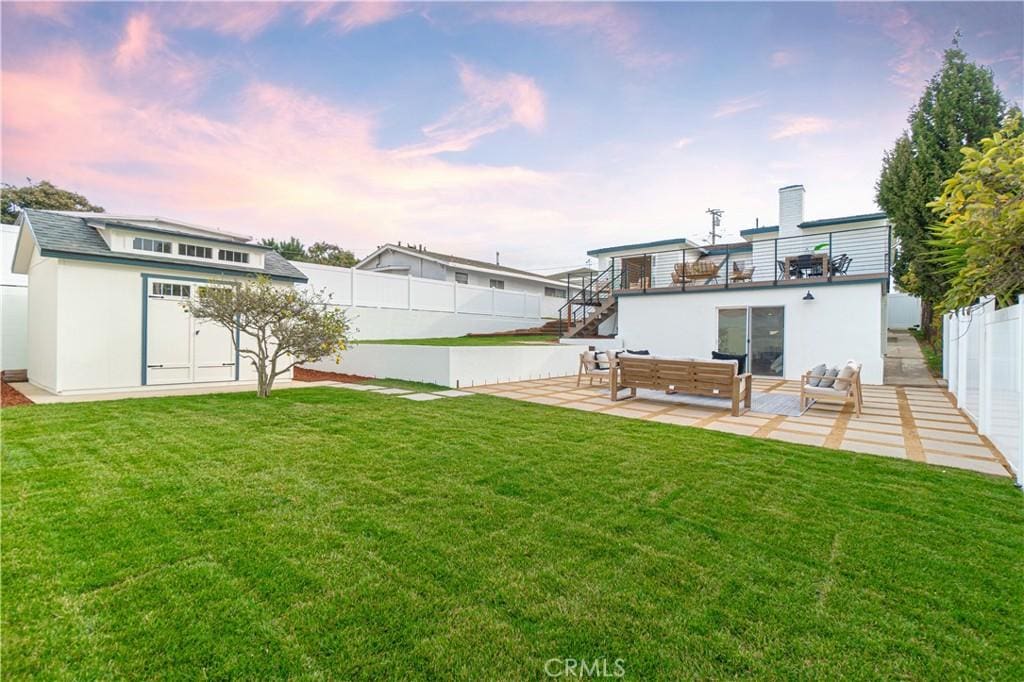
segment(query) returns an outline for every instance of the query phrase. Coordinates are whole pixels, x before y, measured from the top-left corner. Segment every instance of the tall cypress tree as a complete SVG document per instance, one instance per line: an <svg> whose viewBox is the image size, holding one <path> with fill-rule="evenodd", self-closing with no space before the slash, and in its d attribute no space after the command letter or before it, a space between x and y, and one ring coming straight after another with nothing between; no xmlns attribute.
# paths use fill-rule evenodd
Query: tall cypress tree
<svg viewBox="0 0 1024 682"><path fill-rule="evenodd" d="M933 337L933 309L948 287L947 275L941 272L941 266L932 253L930 226L936 221L928 204L940 195L943 182L955 174L962 160L960 149L965 146L972 146L999 129L1006 107L1004 99L995 85L991 70L968 61L956 36L951 47L945 51L942 68L931 79L920 100L910 113L908 120L910 130L903 133L884 157L882 171L876 186L876 201L888 215L899 243L899 253L893 265L894 275L903 289L920 297L922 301L921 329L929 339Z"/></svg>

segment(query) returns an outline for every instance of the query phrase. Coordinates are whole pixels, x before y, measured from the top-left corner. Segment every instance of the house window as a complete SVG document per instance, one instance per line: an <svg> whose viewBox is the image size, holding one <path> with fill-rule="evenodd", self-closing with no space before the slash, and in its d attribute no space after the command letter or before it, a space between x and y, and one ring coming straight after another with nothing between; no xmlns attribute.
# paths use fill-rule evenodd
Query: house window
<svg viewBox="0 0 1024 682"><path fill-rule="evenodd" d="M489 284L490 288L497 289L504 289L504 281L496 279L490 279Z"/></svg>
<svg viewBox="0 0 1024 682"><path fill-rule="evenodd" d="M544 291L544 295L550 297L561 298L565 298L566 294L565 290L553 287L545 287Z"/></svg>
<svg viewBox="0 0 1024 682"><path fill-rule="evenodd" d="M190 296L190 285L175 284L158 282L154 282L152 286L152 294L155 296L187 298Z"/></svg>
<svg viewBox="0 0 1024 682"><path fill-rule="evenodd" d="M186 256L199 258L212 259L212 250L210 247L200 246L190 244L178 243L178 254Z"/></svg>
<svg viewBox="0 0 1024 682"><path fill-rule="evenodd" d="M139 250L171 254L171 242L164 241L145 238L136 237L133 239L132 248L135 250Z"/></svg>
<svg viewBox="0 0 1024 682"><path fill-rule="evenodd" d="M455 272L455 281L460 284L468 284L469 280L468 273L460 272Z"/></svg>
<svg viewBox="0 0 1024 682"><path fill-rule="evenodd" d="M249 254L245 252L233 251L232 250L218 249L218 259L222 261L226 261L240 263L249 263Z"/></svg>

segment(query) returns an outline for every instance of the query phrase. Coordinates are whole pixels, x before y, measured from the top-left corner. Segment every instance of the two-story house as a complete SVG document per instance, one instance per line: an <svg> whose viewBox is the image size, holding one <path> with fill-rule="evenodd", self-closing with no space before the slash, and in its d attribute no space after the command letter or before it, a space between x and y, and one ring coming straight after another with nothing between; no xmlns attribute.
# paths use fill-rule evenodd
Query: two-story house
<svg viewBox="0 0 1024 682"><path fill-rule="evenodd" d="M704 246L682 239L612 246L588 251L600 261L594 285L573 296L566 321L572 335L587 335L613 327L624 346L667 356L710 358L713 351L746 356L753 375L794 379L818 363L839 364L851 358L863 362L863 382L882 384L886 334L886 301L890 283L891 230L886 214L876 213L812 220L804 220L804 186L794 185L779 189L779 225L741 230L742 242Z"/></svg>

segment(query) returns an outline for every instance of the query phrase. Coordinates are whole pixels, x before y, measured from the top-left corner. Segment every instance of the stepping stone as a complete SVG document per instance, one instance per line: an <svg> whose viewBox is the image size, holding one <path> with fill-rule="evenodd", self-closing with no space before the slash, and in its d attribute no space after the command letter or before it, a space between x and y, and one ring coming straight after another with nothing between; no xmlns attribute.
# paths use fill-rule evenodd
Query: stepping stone
<svg viewBox="0 0 1024 682"><path fill-rule="evenodd" d="M380 387L374 387L364 384L360 384L337 382L339 383L327 384L331 387L359 391L364 391L373 390Z"/></svg>
<svg viewBox="0 0 1024 682"><path fill-rule="evenodd" d="M408 393L403 395L399 395L400 398L416 401L426 401L439 399L443 399L443 396L426 393Z"/></svg>
<svg viewBox="0 0 1024 682"><path fill-rule="evenodd" d="M393 388L373 387L376 389L380 389L375 392L382 394L391 395L404 395L408 394L413 393L413 391L397 388Z"/></svg>
<svg viewBox="0 0 1024 682"><path fill-rule="evenodd" d="M437 391L432 394L434 395L446 397L460 397L473 395L472 393L454 389L450 389L452 390Z"/></svg>

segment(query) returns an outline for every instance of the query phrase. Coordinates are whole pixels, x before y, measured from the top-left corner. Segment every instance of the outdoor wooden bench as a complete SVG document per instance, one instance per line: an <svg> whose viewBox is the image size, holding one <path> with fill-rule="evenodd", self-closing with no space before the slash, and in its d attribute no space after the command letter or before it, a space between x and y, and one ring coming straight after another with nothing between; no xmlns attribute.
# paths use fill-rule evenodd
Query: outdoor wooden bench
<svg viewBox="0 0 1024 682"><path fill-rule="evenodd" d="M731 360L695 360L621 356L613 364L610 379L611 400L619 400L621 389L630 389L630 397L635 397L638 388L664 391L668 393L695 395L719 398L729 398L732 402L732 416L739 416L741 401L748 411L751 405L751 377L750 373L738 374L736 362Z"/></svg>

